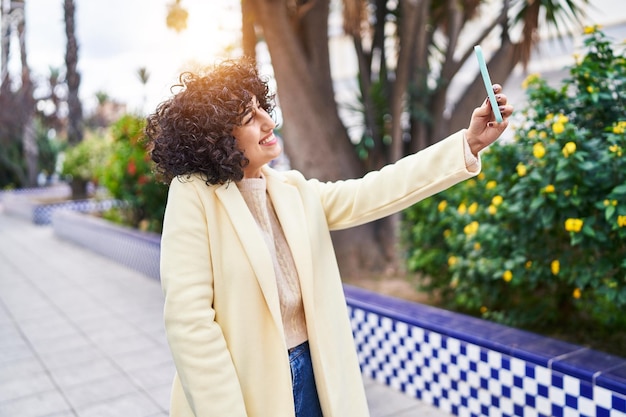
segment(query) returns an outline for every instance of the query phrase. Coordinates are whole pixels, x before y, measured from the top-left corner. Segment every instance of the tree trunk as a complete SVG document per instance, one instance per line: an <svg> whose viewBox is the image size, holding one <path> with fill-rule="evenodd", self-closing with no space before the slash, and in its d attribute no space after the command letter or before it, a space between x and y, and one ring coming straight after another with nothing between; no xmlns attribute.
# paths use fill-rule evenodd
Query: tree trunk
<svg viewBox="0 0 626 417"><path fill-rule="evenodd" d="M427 147L430 142L430 133L428 116L430 103L430 94L428 86L428 77L430 72L429 57L429 45L431 45L432 31L428 29L430 25L430 12L431 0L423 0L420 4L420 9L418 13L418 20L416 24L418 36L414 44L415 51L413 55L415 61L412 66L413 68L413 86L418 93L411 97L412 104L409 152L414 153Z"/></svg>
<svg viewBox="0 0 626 417"><path fill-rule="evenodd" d="M10 22L11 16L11 4L10 0L0 0L0 17L1 21L0 45L0 92L7 93L10 89L8 65L9 55L10 57L11 33L11 26Z"/></svg>
<svg viewBox="0 0 626 417"><path fill-rule="evenodd" d="M66 67L66 78L68 89L68 142L75 145L83 140L83 118L82 105L79 97L80 75L77 70L78 60L78 45L75 33L75 7L74 0L64 0L64 7L65 29L67 40L65 59Z"/></svg>
<svg viewBox="0 0 626 417"><path fill-rule="evenodd" d="M36 139L35 118L35 101L33 96L34 88L31 78L28 64L25 35L26 33L26 26L24 8L25 4L24 0L13 0L15 9L21 9L21 17L18 22L17 29L19 44L21 68L21 86L18 94L20 107L21 133L22 147L27 170L28 186L33 187L37 185L38 165L39 150Z"/></svg>
<svg viewBox="0 0 626 417"><path fill-rule="evenodd" d="M284 118L284 143L292 165L308 177L314 177L323 181L358 177L363 174L363 168L355 153L346 131L338 115L330 73L327 30L328 0L312 0L295 9L288 7L287 1L265 0L255 0L254 4L257 21L261 27L270 52L278 87L277 95ZM379 222L332 234L342 275L350 277L385 269L389 263L388 251L377 237L391 233L382 233L377 236L378 230L387 223Z"/></svg>
<svg viewBox="0 0 626 417"><path fill-rule="evenodd" d="M256 60L256 50L257 38L255 28L255 18L253 9L250 4L251 0L241 0L242 18L242 35L243 55Z"/></svg>

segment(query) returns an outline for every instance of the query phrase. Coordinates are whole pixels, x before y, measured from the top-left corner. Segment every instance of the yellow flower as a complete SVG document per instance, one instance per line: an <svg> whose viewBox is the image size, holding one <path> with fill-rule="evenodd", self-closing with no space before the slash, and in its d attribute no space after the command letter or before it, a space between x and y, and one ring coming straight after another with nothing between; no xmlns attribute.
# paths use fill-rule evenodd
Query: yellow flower
<svg viewBox="0 0 626 417"><path fill-rule="evenodd" d="M579 299L581 296L581 292L580 288L575 288L572 295L574 297L572 298Z"/></svg>
<svg viewBox="0 0 626 417"><path fill-rule="evenodd" d="M488 213L492 215L495 215L497 211L497 210L496 206L494 206L493 204L488 207Z"/></svg>
<svg viewBox="0 0 626 417"><path fill-rule="evenodd" d="M477 241L474 245L474 250L477 251L481 249L481 244L478 242Z"/></svg>
<svg viewBox="0 0 626 417"><path fill-rule="evenodd" d="M497 186L497 182L493 180L487 182L486 187L487 190L495 188Z"/></svg>
<svg viewBox="0 0 626 417"><path fill-rule="evenodd" d="M546 151L545 148L541 142L537 142L533 147L533 154L537 159L541 159L544 155L545 156Z"/></svg>
<svg viewBox="0 0 626 417"><path fill-rule="evenodd" d="M547 137L547 133L545 131L541 131L539 134L539 138L542 139L548 138Z"/></svg>
<svg viewBox="0 0 626 417"><path fill-rule="evenodd" d="M553 275L557 275L559 273L560 269L560 264L559 260L553 260L551 264L551 271Z"/></svg>
<svg viewBox="0 0 626 417"><path fill-rule="evenodd" d="M563 132L565 129L564 124L559 122L555 122L552 126L552 129L555 134L559 134Z"/></svg>
<svg viewBox="0 0 626 417"><path fill-rule="evenodd" d="M575 152L577 148L576 145L576 143L570 141L565 144L562 150L563 155L567 158Z"/></svg>
<svg viewBox="0 0 626 417"><path fill-rule="evenodd" d="M553 193L555 192L555 188L554 185L550 184L548 184L544 189L545 192L548 193Z"/></svg>
<svg viewBox="0 0 626 417"><path fill-rule="evenodd" d="M571 232L573 232L577 233L581 231L584 221L582 219L576 218L567 218L565 222L565 227L566 231Z"/></svg>
<svg viewBox="0 0 626 417"><path fill-rule="evenodd" d="M491 203L496 207L503 203L503 197L499 195L497 195L493 197Z"/></svg>
<svg viewBox="0 0 626 417"><path fill-rule="evenodd" d="M611 200L611 205L616 206L617 206L618 202L617 200Z"/></svg>
<svg viewBox="0 0 626 417"><path fill-rule="evenodd" d="M604 203L604 206L606 206L610 205L610 200L606 199L605 199L603 203Z"/></svg>
<svg viewBox="0 0 626 417"><path fill-rule="evenodd" d="M554 114L552 113L550 113L546 115L546 121L549 121L553 119L554 118Z"/></svg>
<svg viewBox="0 0 626 417"><path fill-rule="evenodd" d="M481 306L480 309L481 314L485 314L488 310L489 309L485 306Z"/></svg>
<svg viewBox="0 0 626 417"><path fill-rule="evenodd" d="M478 204L475 202L473 202L468 208L468 213L471 215L475 214L478 208Z"/></svg>
<svg viewBox="0 0 626 417"><path fill-rule="evenodd" d="M438 210L439 212L443 212L447 206L447 202L446 200L442 200L438 205Z"/></svg>
<svg viewBox="0 0 626 417"><path fill-rule="evenodd" d="M540 78L540 74L536 73L532 73L534 74L530 74L523 80L522 84L522 88L524 89L527 89L529 85L534 83Z"/></svg>
<svg viewBox="0 0 626 417"><path fill-rule="evenodd" d="M621 157L622 155L622 150L620 146L618 145L611 145L609 148L610 152L615 153L616 153L618 157Z"/></svg>
<svg viewBox="0 0 626 417"><path fill-rule="evenodd" d="M484 172L480 172L482 173L479 173L478 177L477 175L478 180L483 180L485 179L485 175Z"/></svg>
<svg viewBox="0 0 626 417"><path fill-rule="evenodd" d="M516 167L517 174L521 177L525 176L527 174L527 170L526 166L522 163L520 161Z"/></svg>
<svg viewBox="0 0 626 417"><path fill-rule="evenodd" d="M617 219L617 223L619 227L626 227L626 215L619 215Z"/></svg>
<svg viewBox="0 0 626 417"><path fill-rule="evenodd" d="M586 35L592 34L596 32L603 27L600 25L594 25L592 26L585 26L584 29L584 34L588 34Z"/></svg>
<svg viewBox="0 0 626 417"><path fill-rule="evenodd" d="M477 232L479 227L479 223L477 221L473 221L464 227L464 233L469 236L469 235L473 235Z"/></svg>
<svg viewBox="0 0 626 417"><path fill-rule="evenodd" d="M594 92L594 88L592 86L588 86L586 89L588 93L592 94Z"/></svg>
<svg viewBox="0 0 626 417"><path fill-rule="evenodd" d="M458 261L456 257L454 256L450 256L448 259L448 265L451 267L455 265Z"/></svg>
<svg viewBox="0 0 626 417"><path fill-rule="evenodd" d="M532 261L528 260L525 264L526 269L530 269L532 266Z"/></svg>
<svg viewBox="0 0 626 417"><path fill-rule="evenodd" d="M534 139L537 135L537 131L534 129L533 129L529 131L527 136L528 136L529 139Z"/></svg>
<svg viewBox="0 0 626 417"><path fill-rule="evenodd" d="M462 215L466 213L467 209L466 205L463 203L462 203L458 206L457 211L458 213Z"/></svg>
<svg viewBox="0 0 626 417"><path fill-rule="evenodd" d="M562 114L559 114L557 117L557 122L560 123L564 124L568 122L569 120L570 119L566 116Z"/></svg>
<svg viewBox="0 0 626 417"><path fill-rule="evenodd" d="M612 130L614 134L623 134L626 130L626 121L620 121L614 125Z"/></svg>
<svg viewBox="0 0 626 417"><path fill-rule="evenodd" d="M502 277L505 282L509 282L512 280L513 276L512 272L510 270L506 270L503 274L503 276Z"/></svg>

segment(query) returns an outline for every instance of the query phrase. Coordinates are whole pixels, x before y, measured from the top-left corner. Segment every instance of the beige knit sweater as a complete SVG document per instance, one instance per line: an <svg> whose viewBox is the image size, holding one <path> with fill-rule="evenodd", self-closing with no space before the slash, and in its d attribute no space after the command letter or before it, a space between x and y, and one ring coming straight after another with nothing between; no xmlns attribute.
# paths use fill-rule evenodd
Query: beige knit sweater
<svg viewBox="0 0 626 417"><path fill-rule="evenodd" d="M286 341L288 348L294 347L308 340L300 286L297 272L291 252L280 224L266 190L266 179L262 178L244 179L238 182L237 186L257 223L272 257L280 302L281 312Z"/></svg>

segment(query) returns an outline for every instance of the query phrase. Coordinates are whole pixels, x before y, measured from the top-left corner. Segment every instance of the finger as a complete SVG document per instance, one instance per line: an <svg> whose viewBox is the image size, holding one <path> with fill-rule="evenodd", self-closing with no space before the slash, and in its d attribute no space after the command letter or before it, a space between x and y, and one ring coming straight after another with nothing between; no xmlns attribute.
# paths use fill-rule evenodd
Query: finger
<svg viewBox="0 0 626 417"><path fill-rule="evenodd" d="M511 116L513 112L513 106L509 105L503 105L499 106L499 109L503 117L503 118L507 118Z"/></svg>
<svg viewBox="0 0 626 417"><path fill-rule="evenodd" d="M496 101L498 104L499 105L504 105L507 103L508 99L506 95L502 94L496 94Z"/></svg>
<svg viewBox="0 0 626 417"><path fill-rule="evenodd" d="M499 84L493 84L492 87L494 91L494 93L498 94L498 93L502 91L502 86Z"/></svg>

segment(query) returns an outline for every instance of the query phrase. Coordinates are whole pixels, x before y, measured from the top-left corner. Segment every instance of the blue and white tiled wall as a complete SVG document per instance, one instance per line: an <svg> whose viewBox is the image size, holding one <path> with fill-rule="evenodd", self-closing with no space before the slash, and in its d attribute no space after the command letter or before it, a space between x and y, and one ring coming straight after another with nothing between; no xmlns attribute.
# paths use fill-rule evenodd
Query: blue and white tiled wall
<svg viewBox="0 0 626 417"><path fill-rule="evenodd" d="M493 416L608 417L626 416L626 359L610 355L466 316L431 307L395 299L352 287L345 287L354 334L363 374L452 414L460 416Z"/></svg>
<svg viewBox="0 0 626 417"><path fill-rule="evenodd" d="M72 210L57 210L52 215L52 227L57 236L73 242L158 280L160 276L159 270L160 248L160 235L148 232L143 232L113 224L107 221Z"/></svg>

